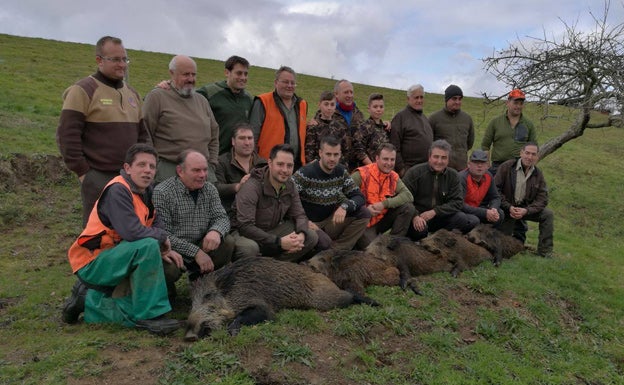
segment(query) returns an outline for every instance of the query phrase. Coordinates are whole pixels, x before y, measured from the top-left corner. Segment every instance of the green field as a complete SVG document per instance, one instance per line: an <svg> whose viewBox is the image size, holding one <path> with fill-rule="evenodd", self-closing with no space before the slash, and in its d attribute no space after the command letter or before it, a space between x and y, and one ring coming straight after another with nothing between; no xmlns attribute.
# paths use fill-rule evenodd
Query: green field
<svg viewBox="0 0 624 385"><path fill-rule="evenodd" d="M540 162L550 188L550 206L555 212L555 259L543 259L527 253L516 256L498 268L486 263L453 279L449 274L437 274L421 278L422 297L390 287L369 287L368 294L383 304L378 308L359 306L322 313L311 311L283 311L275 322L244 328L238 336L230 338L223 329L194 344L182 342L183 331L168 337L156 337L140 331L109 325L65 325L60 318L60 308L74 281L65 256L67 248L80 231L79 181L59 163L55 136L64 88L95 70L94 48L88 45L0 35L0 384L319 384L624 384L624 227L618 222L623 216L624 129L616 128L591 129ZM167 78L167 65L172 55L128 50L131 58L130 83L144 96L158 81ZM524 112L536 123L540 143L567 130L575 117L572 111L552 106L546 120L541 106L529 104ZM484 105L481 99L465 97L463 109L474 118L478 144L490 118L503 112L503 105ZM405 92L355 84L356 102L364 108L369 92L382 92L386 98L386 120L405 106ZM333 88L335 80L299 75L297 92L314 106L321 91ZM248 88L254 95L272 89L274 70L252 66ZM198 59L198 85L223 79L223 62ZM180 299L175 303L173 317L184 320L190 307L185 279L178 282ZM428 115L443 106L442 95L427 94L425 110ZM535 246L538 228L531 223L527 242ZM595 121L604 121L608 117L595 114Z"/></svg>

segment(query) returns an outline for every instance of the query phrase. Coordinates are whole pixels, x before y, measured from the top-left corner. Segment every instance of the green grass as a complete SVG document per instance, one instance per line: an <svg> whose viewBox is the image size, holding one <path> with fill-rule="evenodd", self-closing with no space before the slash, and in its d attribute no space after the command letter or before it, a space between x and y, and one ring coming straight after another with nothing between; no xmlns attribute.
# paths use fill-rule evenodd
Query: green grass
<svg viewBox="0 0 624 385"><path fill-rule="evenodd" d="M240 335L231 338L225 330L217 330L211 337L190 345L182 341L182 332L168 338L111 325L66 325L60 321L60 308L74 281L65 256L68 247L80 231L80 202L76 178L53 166L42 154L59 155L54 138L64 88L94 70L93 46L0 35L0 268L0 384L117 383L122 379L136 383L185 384L208 383L233 384L566 384L624 384L624 228L618 220L624 216L621 171L624 167L624 130L613 128L588 130L584 136L565 145L540 163L550 187L550 206L555 212L555 259L544 259L524 253L495 268L486 263L453 279L449 274L437 274L420 278L421 297L389 287L369 287L368 294L383 304L379 308L360 306L323 312L290 310L279 313L275 322L242 328ZM143 96L160 80L166 78L169 55L131 50L131 83ZM550 106L552 118L541 120L542 107L529 104L525 113L537 124L540 143L565 131L574 116L563 108ZM486 106L481 99L465 98L463 109L472 115L477 129L477 145L490 118L503 111L502 105ZM299 75L297 93L315 104L320 91L332 88L335 80ZM272 89L273 69L251 67L249 90L255 94ZM198 59L199 85L223 78L222 62ZM386 100L386 120L405 105L405 91L382 89ZM181 300L174 307L173 317L184 319L189 309L188 286L184 280L178 283ZM359 107L365 107L367 95L380 89L356 83L355 92ZM442 95L427 94L426 114L442 107ZM531 224L527 242L536 245L537 227Z"/></svg>

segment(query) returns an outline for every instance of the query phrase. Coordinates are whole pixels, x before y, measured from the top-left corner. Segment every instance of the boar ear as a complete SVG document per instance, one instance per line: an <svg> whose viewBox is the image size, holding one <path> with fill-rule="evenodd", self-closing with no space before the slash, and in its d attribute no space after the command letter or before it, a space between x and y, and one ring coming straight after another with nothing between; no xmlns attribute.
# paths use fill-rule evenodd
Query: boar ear
<svg viewBox="0 0 624 385"><path fill-rule="evenodd" d="M454 247L456 245L457 241L457 240L453 238L450 238L445 240L444 245L448 247Z"/></svg>
<svg viewBox="0 0 624 385"><path fill-rule="evenodd" d="M392 251L396 250L399 246L401 241L401 238L397 237L392 237L390 241L387 246L388 249Z"/></svg>

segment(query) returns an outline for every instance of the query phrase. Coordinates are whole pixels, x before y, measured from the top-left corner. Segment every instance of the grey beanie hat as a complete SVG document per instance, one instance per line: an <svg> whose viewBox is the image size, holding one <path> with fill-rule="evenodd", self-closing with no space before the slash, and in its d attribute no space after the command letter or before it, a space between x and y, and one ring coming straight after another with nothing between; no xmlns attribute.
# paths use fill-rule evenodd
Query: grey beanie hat
<svg viewBox="0 0 624 385"><path fill-rule="evenodd" d="M451 84L453 85L448 86L445 91L445 102L446 102L450 99L455 96L459 96L463 97L463 92L459 86L455 85Z"/></svg>

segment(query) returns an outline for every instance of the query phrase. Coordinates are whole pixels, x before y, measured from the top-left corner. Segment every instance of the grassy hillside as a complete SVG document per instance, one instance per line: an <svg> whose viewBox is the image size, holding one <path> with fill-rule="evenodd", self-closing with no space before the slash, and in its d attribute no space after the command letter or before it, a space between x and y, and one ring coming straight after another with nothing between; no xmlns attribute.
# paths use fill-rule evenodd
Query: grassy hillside
<svg viewBox="0 0 624 385"><path fill-rule="evenodd" d="M240 335L231 339L223 330L195 344L182 343L182 334L161 338L111 325L66 325L60 321L60 308L74 281L64 254L80 230L80 205L77 179L66 172L56 156L55 132L64 88L95 70L93 46L0 35L0 384L157 384L460 384L624 384L624 228L618 220L624 216L622 182L624 130L612 128L588 131L583 137L569 143L540 163L550 187L550 206L555 212L555 258L548 260L524 253L496 268L487 263L455 279L444 273L422 278L423 297L416 297L397 288L371 287L368 293L384 305L378 309L363 306L320 313L312 311L287 311L280 314L276 322L243 329ZM131 50L130 83L144 96L158 81L167 77L167 65L172 55ZM538 126L540 143L564 131L573 118L567 110L553 107L547 119L540 119L544 111L537 105L528 105L526 113ZM387 120L405 105L405 92L355 84L357 105L365 107L367 94L380 90L386 97ZM474 116L478 144L489 119L503 111L503 106L485 107L480 99L464 98L464 110ZM320 91L332 88L335 80L299 75L297 93L314 104ZM251 67L249 89L254 95L272 89L273 69ZM198 85L223 78L223 62L198 59ZM188 288L183 279L179 284L180 299L174 306L173 317L184 319L189 309ZM426 114L442 107L442 95L426 94ZM532 224L528 242L535 245L538 231Z"/></svg>

